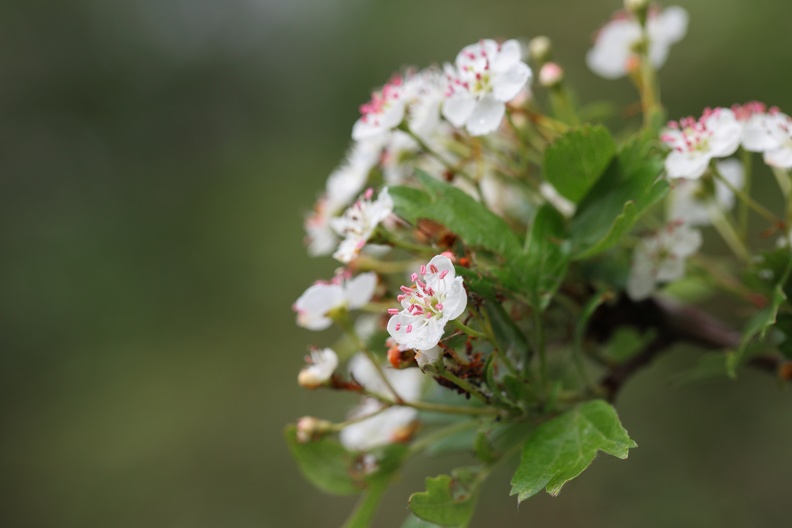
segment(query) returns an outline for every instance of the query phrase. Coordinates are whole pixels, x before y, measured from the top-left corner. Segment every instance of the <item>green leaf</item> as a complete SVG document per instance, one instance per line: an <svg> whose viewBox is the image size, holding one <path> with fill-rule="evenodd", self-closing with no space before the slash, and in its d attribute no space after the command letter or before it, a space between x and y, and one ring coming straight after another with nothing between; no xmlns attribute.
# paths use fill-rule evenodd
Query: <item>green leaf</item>
<svg viewBox="0 0 792 528"><path fill-rule="evenodd" d="M545 177L557 190L560 194L575 203L579 203L604 172L616 153L616 144L608 131L602 126L587 126L571 130L562 135L546 149L544 158L543 169Z"/></svg>
<svg viewBox="0 0 792 528"><path fill-rule="evenodd" d="M573 246L573 256L575 260L591 257L608 249L614 245L628 232L647 209L664 197L668 190L668 184L663 180L657 179L662 169L662 159L658 156L650 153L650 144L633 140L624 147L605 172L582 200L571 223L570 230Z"/></svg>
<svg viewBox="0 0 792 528"><path fill-rule="evenodd" d="M456 275L463 277L465 285L468 289L485 298L491 300L497 300L498 296L497 287L496 283L491 279L482 275L478 272L461 266L455 266Z"/></svg>
<svg viewBox="0 0 792 528"><path fill-rule="evenodd" d="M524 255L512 265L514 271L522 280L531 302L535 308L542 310L546 308L565 276L569 261L569 246L564 219L551 205L545 205L538 210L526 242Z"/></svg>
<svg viewBox="0 0 792 528"><path fill-rule="evenodd" d="M565 483L576 477L591 464L599 450L622 459L627 458L629 449L637 446L622 426L613 407L602 400L594 400L582 404L571 410L543 424L532 433L524 445L520 464L512 479L512 495L517 495L520 502L536 494L544 488L552 495L557 495Z"/></svg>
<svg viewBox="0 0 792 528"><path fill-rule="evenodd" d="M355 508L346 521L342 528L368 528L371 524L373 517L388 486L405 459L409 451L408 446L401 444L390 444L373 452L377 459L377 469L372 473L365 476L366 489Z"/></svg>
<svg viewBox="0 0 792 528"><path fill-rule="evenodd" d="M287 444L303 475L316 486L322 490L331 494L348 495L360 493L365 485L361 480L354 477L351 470L354 462L354 455L346 450L338 441L331 437L326 437L306 443L297 442L296 431L296 426L291 425L286 428L285 434Z"/></svg>
<svg viewBox="0 0 792 528"><path fill-rule="evenodd" d="M485 205L478 202L458 188L434 178L423 171L418 170L416 176L424 190L400 186L388 188L394 202L394 210L400 216L413 223L421 219L428 219L441 223L456 234L469 246L486 249L506 257L517 256L521 250L519 240L504 220L487 209Z"/></svg>
<svg viewBox="0 0 792 528"><path fill-rule="evenodd" d="M475 468L460 468L453 471L451 475L441 475L434 478L430 477L426 479L426 491L414 493L409 497L409 506L412 512L421 519L447 527L465 527L469 522L474 510L479 486L479 470Z"/></svg>

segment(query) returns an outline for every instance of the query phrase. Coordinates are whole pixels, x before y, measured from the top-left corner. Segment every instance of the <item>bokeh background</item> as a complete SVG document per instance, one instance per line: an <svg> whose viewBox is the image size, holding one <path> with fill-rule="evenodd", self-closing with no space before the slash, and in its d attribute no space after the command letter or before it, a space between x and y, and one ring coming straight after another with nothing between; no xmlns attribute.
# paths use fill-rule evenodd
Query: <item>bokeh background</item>
<svg viewBox="0 0 792 528"><path fill-rule="evenodd" d="M306 413L340 419L349 397L303 392L294 383L308 344L328 343L331 336L302 331L294 325L290 305L314 279L332 275L331 259L308 259L302 246L302 217L347 146L358 105L399 66L451 60L461 47L482 37L553 37L557 56L585 102L607 97L625 105L636 99L628 83L601 80L585 69L583 58L593 32L620 4L619 0L491 1L427 0L3 0L0 9L0 526L28 528L153 527L338 527L353 501L325 496L301 478L282 441L283 425ZM696 361L692 350L677 350L634 379L621 397L618 410L639 447L626 462L602 457L557 498L538 496L519 507L508 495L508 471L495 476L484 495L473 526L666 527L787 526L792 487L792 395L766 376L747 373L736 381L678 387L669 384L670 374ZM699 113L702 107L760 99L792 111L792 48L786 43L792 6L788 0L679 0L692 16L688 37L674 48L662 73L664 100L671 116ZM390 493L375 526L398 526L406 513L407 493L421 488L425 466L439 474L448 460L413 463Z"/></svg>

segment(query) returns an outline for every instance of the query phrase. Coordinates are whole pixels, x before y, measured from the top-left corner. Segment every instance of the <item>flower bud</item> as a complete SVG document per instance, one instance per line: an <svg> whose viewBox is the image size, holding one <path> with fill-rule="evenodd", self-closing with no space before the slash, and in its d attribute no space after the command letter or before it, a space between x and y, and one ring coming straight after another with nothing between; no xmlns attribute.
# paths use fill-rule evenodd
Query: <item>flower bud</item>
<svg viewBox="0 0 792 528"><path fill-rule="evenodd" d="M542 64L546 62L550 59L552 51L552 44L550 39L545 36L539 36L530 40L528 46L529 58L539 64Z"/></svg>
<svg viewBox="0 0 792 528"><path fill-rule="evenodd" d="M632 13L640 17L640 16L645 14L651 3L651 0L624 0L624 6L627 11Z"/></svg>
<svg viewBox="0 0 792 528"><path fill-rule="evenodd" d="M299 443L307 443L317 439L327 432L331 430L332 426L331 422L325 420L321 420L314 417L306 416L299 419L297 423L296 437Z"/></svg>
<svg viewBox="0 0 792 528"><path fill-rule="evenodd" d="M539 74L539 83L546 88L551 88L557 86L562 82L564 75L563 69L557 64L552 62L548 62L541 67Z"/></svg>

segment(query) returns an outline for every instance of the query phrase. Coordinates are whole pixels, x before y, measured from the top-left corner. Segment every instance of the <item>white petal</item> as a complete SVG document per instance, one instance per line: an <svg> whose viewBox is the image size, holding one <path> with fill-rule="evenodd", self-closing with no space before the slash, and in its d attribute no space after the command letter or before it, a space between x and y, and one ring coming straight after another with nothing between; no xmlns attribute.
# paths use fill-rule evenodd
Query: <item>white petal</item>
<svg viewBox="0 0 792 528"><path fill-rule="evenodd" d="M517 62L504 72L499 74L493 75L493 96L497 101L507 102L511 100L520 93L521 90L531 78L531 70L525 63Z"/></svg>
<svg viewBox="0 0 792 528"><path fill-rule="evenodd" d="M792 146L787 145L781 148L765 152L764 155L764 161L769 165L777 168L786 169L792 168Z"/></svg>
<svg viewBox="0 0 792 528"><path fill-rule="evenodd" d="M430 274L427 278L428 281L432 276L440 274L445 271L449 272L445 275L445 279L449 281L455 277L455 269L451 260L447 257L443 255L437 255L431 259L427 266L428 273ZM438 270L436 273L431 271L434 267Z"/></svg>
<svg viewBox="0 0 792 528"><path fill-rule="evenodd" d="M670 43L675 43L683 39L687 31L689 17L687 12L684 8L677 6L670 6L662 11L659 16L660 24L662 28L662 38Z"/></svg>
<svg viewBox="0 0 792 528"><path fill-rule="evenodd" d="M377 275L373 272L367 272L359 275L347 282L344 287L344 291L348 305L350 309L356 309L365 306L372 298L377 285Z"/></svg>
<svg viewBox="0 0 792 528"><path fill-rule="evenodd" d="M702 176L707 169L711 156L704 152L685 152L673 151L666 157L665 164L665 168L669 178L679 178L696 179Z"/></svg>
<svg viewBox="0 0 792 528"><path fill-rule="evenodd" d="M496 130L500 124L505 113L505 103L497 101L491 96L487 95L476 104L475 109L466 122L466 127L469 133L474 136L478 136L487 134Z"/></svg>
<svg viewBox="0 0 792 528"><path fill-rule="evenodd" d="M632 300L637 301L643 300L651 296L655 288L655 281L651 271L646 269L633 267L631 270L628 278L626 291L628 295Z"/></svg>
<svg viewBox="0 0 792 528"><path fill-rule="evenodd" d="M333 322L325 315L332 309L342 306L345 302L343 292L340 286L335 284L315 284L307 289L294 304L294 310L298 313L297 324L310 330L322 330L329 327Z"/></svg>
<svg viewBox="0 0 792 528"><path fill-rule="evenodd" d="M474 98L466 95L459 96L450 98L444 101L442 108L442 114L448 121L456 127L462 127L474 111L476 107L476 102Z"/></svg>
<svg viewBox="0 0 792 528"><path fill-rule="evenodd" d="M430 349L423 351L417 351L415 358L418 365L422 370L426 365L436 363L442 358L443 350L439 347L434 347Z"/></svg>
<svg viewBox="0 0 792 528"><path fill-rule="evenodd" d="M499 51L491 62L491 69L495 72L503 72L511 68L516 63L520 62L521 56L521 46L517 40L512 39L504 42L501 46Z"/></svg>
<svg viewBox="0 0 792 528"><path fill-rule="evenodd" d="M444 303L443 315L446 320L452 320L457 318L465 311L467 304L467 295L463 283L462 277L456 277L448 291Z"/></svg>

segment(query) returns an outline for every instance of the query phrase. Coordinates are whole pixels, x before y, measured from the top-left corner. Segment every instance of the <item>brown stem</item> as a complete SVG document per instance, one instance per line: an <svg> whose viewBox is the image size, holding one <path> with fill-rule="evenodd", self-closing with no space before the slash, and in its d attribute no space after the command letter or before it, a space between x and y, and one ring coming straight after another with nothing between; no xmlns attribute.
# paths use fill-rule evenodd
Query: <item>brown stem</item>
<svg viewBox="0 0 792 528"><path fill-rule="evenodd" d="M630 326L642 331L653 330L656 336L642 351L623 363L611 367L600 383L610 401L614 400L625 383L637 372L651 363L656 357L676 343L691 343L706 349L735 349L740 345L741 333L730 328L711 315L695 307L681 305L665 299L655 298L636 302L623 295L615 304L600 306L589 327L591 337L601 341L607 340L618 327ZM784 373L785 362L776 356L764 355L756 356L747 362L748 366L779 375L784 379L789 379Z"/></svg>

